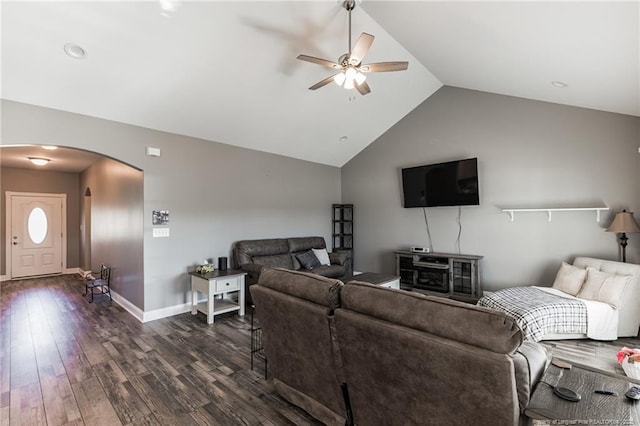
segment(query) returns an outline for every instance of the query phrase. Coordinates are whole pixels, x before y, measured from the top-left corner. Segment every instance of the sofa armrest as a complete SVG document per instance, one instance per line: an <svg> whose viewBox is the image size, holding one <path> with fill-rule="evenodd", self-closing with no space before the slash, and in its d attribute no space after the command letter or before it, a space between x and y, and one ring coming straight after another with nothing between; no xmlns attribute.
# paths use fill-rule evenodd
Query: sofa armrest
<svg viewBox="0 0 640 426"><path fill-rule="evenodd" d="M264 267L263 265L251 263L245 263L239 267L240 270L248 274L247 281L246 279L247 284L253 284L257 282L259 278L261 272Z"/></svg>
<svg viewBox="0 0 640 426"><path fill-rule="evenodd" d="M331 265L332 264L344 266L350 259L351 257L351 252L349 251L336 251L338 252L333 252L329 253L329 257Z"/></svg>
<svg viewBox="0 0 640 426"><path fill-rule="evenodd" d="M515 371L516 385L521 412L523 412L529 402L532 393L535 387L541 378L548 365L547 353L545 349L541 344L534 342L524 341L513 356Z"/></svg>

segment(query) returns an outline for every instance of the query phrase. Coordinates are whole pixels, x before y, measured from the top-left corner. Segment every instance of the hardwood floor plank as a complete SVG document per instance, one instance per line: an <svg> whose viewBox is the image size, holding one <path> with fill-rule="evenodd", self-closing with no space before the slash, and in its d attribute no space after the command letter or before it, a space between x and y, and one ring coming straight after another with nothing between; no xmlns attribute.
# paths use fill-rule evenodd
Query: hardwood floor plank
<svg viewBox="0 0 640 426"><path fill-rule="evenodd" d="M86 424L105 425L122 425L109 399L97 378L93 377L71 385L72 389L83 419Z"/></svg>
<svg viewBox="0 0 640 426"><path fill-rule="evenodd" d="M136 376L130 380L131 385L145 402L158 422L158 424L167 425L173 425L180 424L180 418L184 416L186 412L173 396L164 390L162 386L152 374L141 376Z"/></svg>
<svg viewBox="0 0 640 426"><path fill-rule="evenodd" d="M9 425L39 425L46 424L46 420L43 401L41 396L39 383L31 383L18 387L12 387L10 394L9 421Z"/></svg>
<svg viewBox="0 0 640 426"><path fill-rule="evenodd" d="M70 384L63 368L59 369L54 365L39 365L40 384L47 422L53 425L64 424L74 420L81 419L80 411L78 407Z"/></svg>

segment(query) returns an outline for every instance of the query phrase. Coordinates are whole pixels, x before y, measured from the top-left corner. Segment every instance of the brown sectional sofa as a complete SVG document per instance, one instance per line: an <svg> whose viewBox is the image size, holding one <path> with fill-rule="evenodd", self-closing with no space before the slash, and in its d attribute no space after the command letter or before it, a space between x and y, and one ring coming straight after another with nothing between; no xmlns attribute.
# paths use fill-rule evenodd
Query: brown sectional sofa
<svg viewBox="0 0 640 426"><path fill-rule="evenodd" d="M252 303L249 287L258 281L261 270L265 267L298 270L332 278L339 278L352 274L352 263L350 251L340 251L328 253L330 265L320 266L310 270L303 269L296 256L311 249L326 249L326 244L323 237L308 237L281 238L237 241L234 245L233 251L235 268L248 273L245 279L247 305Z"/></svg>
<svg viewBox="0 0 640 426"><path fill-rule="evenodd" d="M269 362L269 375L282 396L326 424L392 425L429 424L517 425L525 423L524 411L534 387L546 367L546 353L540 344L522 341L522 333L514 322L499 312L447 299L383 288L365 283L353 282L343 285L339 280L279 269L267 269L262 272L258 284L251 287L258 317L262 327L264 348Z"/></svg>

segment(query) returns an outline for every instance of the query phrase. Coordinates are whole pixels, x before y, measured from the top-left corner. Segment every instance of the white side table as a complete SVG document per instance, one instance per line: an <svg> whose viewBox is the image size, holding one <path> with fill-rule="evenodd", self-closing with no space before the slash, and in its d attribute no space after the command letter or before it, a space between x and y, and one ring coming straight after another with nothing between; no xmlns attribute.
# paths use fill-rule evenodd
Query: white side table
<svg viewBox="0 0 640 426"><path fill-rule="evenodd" d="M222 271L216 270L210 273L202 274L191 272L192 307L191 312L194 316L199 311L207 314L207 324L213 324L215 315L233 311L239 311L239 316L243 316L245 312L245 288L244 281L246 273L240 271L232 270ZM198 293L202 293L207 295L207 301L198 303ZM237 302L230 297L237 294Z"/></svg>

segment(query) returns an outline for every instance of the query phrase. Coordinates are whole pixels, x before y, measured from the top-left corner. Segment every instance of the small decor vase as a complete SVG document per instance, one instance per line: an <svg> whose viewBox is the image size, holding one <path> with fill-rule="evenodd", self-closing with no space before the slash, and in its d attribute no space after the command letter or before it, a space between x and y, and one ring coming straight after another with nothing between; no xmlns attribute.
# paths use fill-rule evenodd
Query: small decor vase
<svg viewBox="0 0 640 426"><path fill-rule="evenodd" d="M621 366L627 376L634 379L640 380L640 349L634 349L623 347L617 354L617 361Z"/></svg>
<svg viewBox="0 0 640 426"><path fill-rule="evenodd" d="M635 379L640 380L640 363L637 362L633 363L629 362L629 358L628 357L623 360L623 361L621 365L626 375L631 378Z"/></svg>

